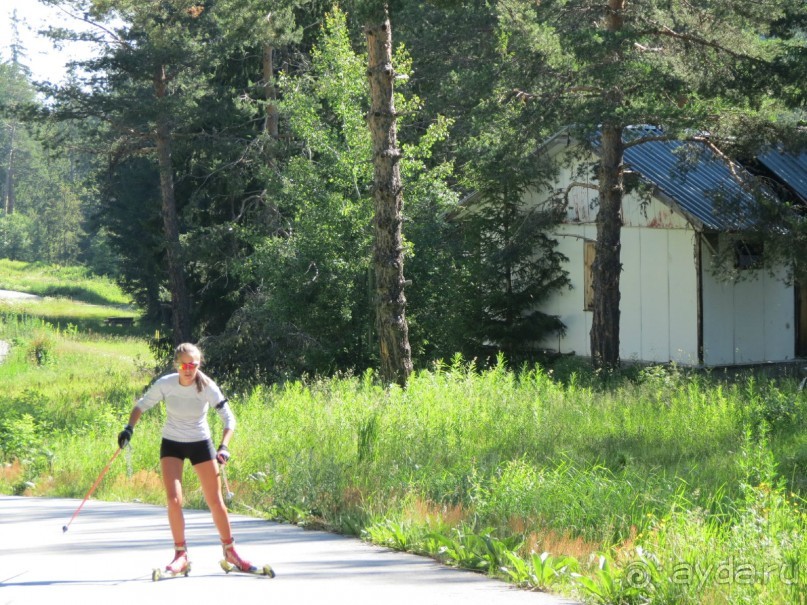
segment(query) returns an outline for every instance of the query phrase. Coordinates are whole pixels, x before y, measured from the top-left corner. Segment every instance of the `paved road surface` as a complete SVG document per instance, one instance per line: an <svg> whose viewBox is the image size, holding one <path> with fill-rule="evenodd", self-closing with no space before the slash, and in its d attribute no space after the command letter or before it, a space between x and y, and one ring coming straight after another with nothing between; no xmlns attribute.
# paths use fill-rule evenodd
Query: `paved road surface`
<svg viewBox="0 0 807 605"><path fill-rule="evenodd" d="M26 293L8 290L0 289L0 299L32 300L39 300L42 298L40 296L33 294Z"/></svg>
<svg viewBox="0 0 807 605"><path fill-rule="evenodd" d="M556 596L519 590L477 574L441 566L427 558L395 552L336 535L235 515L231 517L240 554L257 564L270 563L278 574L275 579L224 573L217 564L222 552L208 512L186 510L187 532L192 568L190 576L151 582L151 568L167 565L173 553L164 508L150 505L88 501L65 534L62 530L81 500L0 496L0 604L36 605L58 603L90 605L144 605L221 603L230 605L271 604L425 605L440 604L483 605L558 605L572 603Z"/></svg>
<svg viewBox="0 0 807 605"><path fill-rule="evenodd" d="M4 299L15 300L39 300L42 298L37 295L14 291L0 289L0 300ZM10 350L10 346L7 342L0 340L0 364L4 359ZM0 604L4 601L0 600Z"/></svg>

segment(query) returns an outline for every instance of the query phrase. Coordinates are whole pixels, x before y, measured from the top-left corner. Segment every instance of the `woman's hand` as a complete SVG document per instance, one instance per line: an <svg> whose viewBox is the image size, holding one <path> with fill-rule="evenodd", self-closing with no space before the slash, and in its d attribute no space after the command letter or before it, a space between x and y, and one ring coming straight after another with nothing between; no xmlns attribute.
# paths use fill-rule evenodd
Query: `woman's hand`
<svg viewBox="0 0 807 605"><path fill-rule="evenodd" d="M124 429L124 430L119 433L118 438L118 442L119 448L123 449L130 441L132 437L133 433L133 425L127 424Z"/></svg>
<svg viewBox="0 0 807 605"><path fill-rule="evenodd" d="M218 449L216 457L217 462L222 466L226 465L230 458L229 451L227 445L221 444Z"/></svg>

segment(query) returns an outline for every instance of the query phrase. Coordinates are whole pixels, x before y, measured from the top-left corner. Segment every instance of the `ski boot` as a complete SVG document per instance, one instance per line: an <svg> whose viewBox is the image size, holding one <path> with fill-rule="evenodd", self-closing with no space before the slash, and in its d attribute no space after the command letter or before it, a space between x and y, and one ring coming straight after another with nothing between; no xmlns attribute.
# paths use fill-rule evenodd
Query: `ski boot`
<svg viewBox="0 0 807 605"><path fill-rule="evenodd" d="M174 558L171 563L162 570L158 568L154 569L152 573L152 580L157 581L163 577L175 577L180 575L187 576L191 569L191 563L188 557L186 543L175 544L175 553Z"/></svg>
<svg viewBox="0 0 807 605"><path fill-rule="evenodd" d="M275 574L270 565L265 565L260 568L239 556L234 547L234 539L230 537L230 540L222 543L224 559L220 561L220 566L226 573L237 572L274 578Z"/></svg>

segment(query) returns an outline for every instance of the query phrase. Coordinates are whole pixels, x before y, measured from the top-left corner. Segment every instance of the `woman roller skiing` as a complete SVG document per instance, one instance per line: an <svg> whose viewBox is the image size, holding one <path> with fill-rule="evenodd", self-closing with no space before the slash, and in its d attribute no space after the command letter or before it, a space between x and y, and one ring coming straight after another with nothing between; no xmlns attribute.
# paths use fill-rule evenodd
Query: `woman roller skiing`
<svg viewBox="0 0 807 605"><path fill-rule="evenodd" d="M228 445L236 425L236 419L216 383L200 370L202 355L199 348L189 342L176 347L174 361L177 372L160 377L137 402L131 412L128 423L118 436L118 446L123 449L131 440L134 428L144 412L162 401L166 407L166 420L163 428L160 452L161 471L166 491L168 518L175 546L174 560L164 568L168 576L187 575L191 566L187 550L183 509L182 475L185 459L189 459L199 479L205 499L220 537L224 555L221 565L228 572L232 570L263 575L274 575L269 566L259 569L238 555L235 549L228 513L221 491L219 465L225 465L229 458ZM211 404L223 421L223 432L218 451L214 449L207 413ZM153 579L158 580L163 573L155 569Z"/></svg>

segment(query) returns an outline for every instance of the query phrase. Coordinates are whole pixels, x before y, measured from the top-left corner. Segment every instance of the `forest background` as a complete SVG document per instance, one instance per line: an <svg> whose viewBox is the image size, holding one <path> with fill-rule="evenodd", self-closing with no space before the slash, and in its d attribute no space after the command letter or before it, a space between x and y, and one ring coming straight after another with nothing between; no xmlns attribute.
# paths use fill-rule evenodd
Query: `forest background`
<svg viewBox="0 0 807 605"><path fill-rule="evenodd" d="M805 558L803 397L792 382L725 383L668 369L629 370L624 376L595 376L576 360L563 359L549 371L529 345L558 322L534 311L542 297L567 284L549 232L559 213L522 207L523 191L550 182L556 170L539 151L545 138L570 125L586 135L650 121L676 137L706 132L726 151L744 158L774 142L799 150L804 135L805 7L802 2L452 2L402 2L390 4L405 239L406 313L415 372L406 391L380 389L371 370L379 365L373 261L373 179L365 28L380 6L374 3L264 2L253 0L119 2L57 2L98 28L99 52L63 85L32 82L21 43L0 67L3 215L0 219L0 256L10 260L3 271L37 271L30 262L83 266L114 281L141 311L156 365L163 367L172 341L177 267L187 290L192 338L202 342L211 372L232 390L247 435L264 443L260 452L237 451L232 474L244 505L282 519L317 523L513 579L530 588L563 587L605 602L803 602L797 563ZM58 494L87 483L137 389L112 366L91 390L74 397L45 388L43 378L82 373L81 344L108 330L97 320L42 323L31 309L4 313L3 330L19 347L2 372L27 377L9 390L2 423L5 485L16 492ZM778 213L773 251L803 260L804 224ZM140 457L136 476L117 476L111 494L160 496L150 461ZM175 243L165 233L165 200L169 184L176 213ZM462 199L479 191L491 202L476 213L460 213ZM76 294L98 304L120 299L88 287ZM728 564L733 582L720 582ZM54 39L74 36L54 29Z"/></svg>
<svg viewBox="0 0 807 605"><path fill-rule="evenodd" d="M347 3L341 8L318 2L263 3L257 0L147 4L47 0L74 14L83 30L50 29L52 39L93 39L99 54L78 64L71 80L60 85L31 82L20 42L12 43L12 58L2 66L3 127L0 138L4 208L0 254L10 259L82 264L115 278L151 320L169 326L167 339L203 339L211 365L223 371L274 378L378 367L378 274L374 272L374 151L367 119L370 102L366 24L379 19L379 3ZM412 360L417 368L457 354L485 361L501 350L513 364L535 357L530 344L563 325L536 310L536 304L569 283L549 232L562 213L562 204L525 209L522 194L550 182L558 167L541 153L541 143L565 126L578 130L585 141L601 130L604 148L631 124L652 122L673 139L709 132L709 144L734 157L748 157L773 143L797 150L804 138L804 6L799 2L719 3L506 2L402 2L389 6L394 54L392 66L401 178L405 301ZM631 180L607 166L621 151L613 148L591 172L602 184L597 258L595 324L612 353L618 334L618 229L613 212ZM766 247L799 267L805 240L803 220L781 229L787 219L778 211L775 228L759 230L781 244ZM473 191L489 201L477 212L458 212L462 200Z"/></svg>

